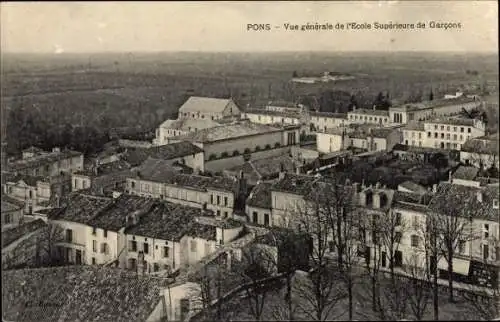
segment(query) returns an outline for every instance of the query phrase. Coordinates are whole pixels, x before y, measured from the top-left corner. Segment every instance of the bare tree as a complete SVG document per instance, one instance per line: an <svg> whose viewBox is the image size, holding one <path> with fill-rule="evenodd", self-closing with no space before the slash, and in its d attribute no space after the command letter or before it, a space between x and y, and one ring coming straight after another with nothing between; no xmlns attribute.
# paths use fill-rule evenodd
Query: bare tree
<svg viewBox="0 0 500 322"><path fill-rule="evenodd" d="M457 252L459 244L474 240L476 235L472 228L472 218L463 213L463 209L460 213L455 213L453 208L449 207L448 206L449 212L433 215L436 224L434 229L436 229L437 237L440 241L438 242L440 246L439 250L447 262L448 266L448 279L449 301L454 302L453 289L453 260Z"/></svg>
<svg viewBox="0 0 500 322"><path fill-rule="evenodd" d="M275 285L269 282L262 282L262 280L272 276L276 272L277 256L278 249L263 245L261 246L251 247L246 250L243 255L243 269L241 273L244 281L251 283L252 286L246 287L245 291L246 295L245 297L249 305L251 315L258 321L262 320L265 305L270 293Z"/></svg>
<svg viewBox="0 0 500 322"><path fill-rule="evenodd" d="M337 263L338 269L347 287L348 309L349 318L351 321L353 317L354 305L353 291L355 280L355 273L352 267L359 262L358 250L359 244L359 230L363 225L363 219L355 210L357 186L351 185L341 175L340 177L328 178L328 183L319 182L312 196L325 218L326 222L330 229L328 233L332 235L331 244L336 251Z"/></svg>
<svg viewBox="0 0 500 322"><path fill-rule="evenodd" d="M425 256L428 260L427 264L429 265L429 273L432 277L431 290L432 288L433 316L433 320L439 320L439 295L438 272L438 263L441 254L440 250L442 249L441 245L441 241L439 237L438 222L435 214L428 212L426 215L426 219L425 224L421 223L418 224L420 236L424 239Z"/></svg>
<svg viewBox="0 0 500 322"><path fill-rule="evenodd" d="M417 321L421 321L422 320L430 302L431 293L429 291L429 286L431 283L431 275L429 271L429 266L427 262L428 258L425 257L425 254L420 254L414 253L408 259L405 266L405 271L408 275L408 276L404 284L407 292L407 299L410 310Z"/></svg>
<svg viewBox="0 0 500 322"><path fill-rule="evenodd" d="M407 222L403 219L401 213L395 211L391 210L382 213L379 217L379 221L377 227L380 243L388 258L391 280L394 280L395 276L395 255L399 248L403 234L408 230Z"/></svg>
<svg viewBox="0 0 500 322"><path fill-rule="evenodd" d="M299 224L312 239L312 246L310 252L310 261L312 265L312 270L308 273L306 278L296 283L297 294L301 298L300 305L301 311L312 319L322 321L330 318L330 314L340 299L344 298L345 294L339 287L339 274L336 274L332 268L328 266L328 243L331 238L332 234L330 223L331 219L332 204L328 203L328 194L327 190L313 189L305 198L305 202L297 208Z"/></svg>

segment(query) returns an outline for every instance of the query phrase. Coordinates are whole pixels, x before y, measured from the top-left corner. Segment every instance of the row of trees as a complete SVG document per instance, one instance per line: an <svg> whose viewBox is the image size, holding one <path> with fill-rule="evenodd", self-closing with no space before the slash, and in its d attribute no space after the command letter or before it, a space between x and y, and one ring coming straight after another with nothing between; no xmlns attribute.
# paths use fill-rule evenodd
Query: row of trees
<svg viewBox="0 0 500 322"><path fill-rule="evenodd" d="M296 220L289 228L299 229L310 236L314 242L309 254L311 270L304 275L297 276L293 261L289 261L283 279L284 296L271 309L279 314L272 317L278 320L308 319L321 321L342 318L352 320L359 317L392 320L411 318L418 320L429 318L428 311L431 306L433 319L438 320L443 302L443 288L438 281L439 272L437 263L443 258L448 264L448 302L456 302L452 277L454 259L463 242L478 238L466 213L426 213L419 222L408 222L398 213L391 210L371 211L356 205L354 187L338 179L328 183L318 182L305 198L305 202L289 215ZM498 289L494 288L494 295L467 293L462 297L475 307L480 318L489 319L498 314ZM259 287L246 292L252 317L259 321L270 317L263 317L267 300L272 289ZM418 240L418 249L403 259L398 254L402 245L409 235ZM265 257L253 253L250 262L267 268L275 264L273 256ZM290 247L290 258L297 258L304 249ZM382 269L382 265L390 268L387 274ZM370 303L370 308L363 307L363 303ZM249 279L255 282L258 278Z"/></svg>

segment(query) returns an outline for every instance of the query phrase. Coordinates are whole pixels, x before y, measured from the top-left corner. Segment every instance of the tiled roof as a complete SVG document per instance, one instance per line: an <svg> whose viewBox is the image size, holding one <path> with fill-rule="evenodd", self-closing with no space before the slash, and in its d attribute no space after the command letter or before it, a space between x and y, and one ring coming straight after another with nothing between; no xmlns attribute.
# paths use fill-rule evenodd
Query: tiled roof
<svg viewBox="0 0 500 322"><path fill-rule="evenodd" d="M190 142L184 141L181 142L173 143L165 145L148 148L139 148L128 151L123 158L130 163L135 166L140 164L145 161L148 157L156 159L170 160L203 152L203 150Z"/></svg>
<svg viewBox="0 0 500 322"><path fill-rule="evenodd" d="M148 159L138 170L135 177L137 179L185 187L205 191L208 189L212 189L231 192L237 192L238 182L234 178L218 177L209 177L191 174L184 174L175 172L172 167L166 165L164 160Z"/></svg>
<svg viewBox="0 0 500 322"><path fill-rule="evenodd" d="M278 191L291 193L299 195L304 195L312 190L312 185L321 179L313 176L301 175L286 173L283 179L273 184L271 188L272 191Z"/></svg>
<svg viewBox="0 0 500 322"><path fill-rule="evenodd" d="M49 215L49 219L54 220L61 220L79 223L86 224L95 217L103 210L113 205L113 200L110 198L96 197L75 192L68 196L66 200L63 201L64 205L62 208L65 210L58 211Z"/></svg>
<svg viewBox="0 0 500 322"><path fill-rule="evenodd" d="M171 120L167 120L163 122L160 126L162 128L184 131L191 131L195 129L198 130L206 129L214 127L221 126L220 120L203 119L181 118L182 119Z"/></svg>
<svg viewBox="0 0 500 322"><path fill-rule="evenodd" d="M499 210L493 208L493 200L498 199L499 193L499 185L491 185L484 187L474 187L462 185L451 184L446 182L438 185L437 192L430 202L429 208L433 211L440 214L452 214L464 217L470 217L498 221ZM477 194L478 192L482 192L482 202L478 201Z"/></svg>
<svg viewBox="0 0 500 322"><path fill-rule="evenodd" d="M310 112L310 116L317 117L335 118L342 119L347 119L347 113L341 113L323 112Z"/></svg>
<svg viewBox="0 0 500 322"><path fill-rule="evenodd" d="M195 221L201 224L208 225L224 229L231 229L241 227L243 226L242 222L239 221L231 218L226 218L224 219L216 217L204 215L205 216L196 216Z"/></svg>
<svg viewBox="0 0 500 322"><path fill-rule="evenodd" d="M14 211L23 209L23 207L21 207L15 204L13 204L3 200L3 198L2 197L1 206L1 213Z"/></svg>
<svg viewBox="0 0 500 322"><path fill-rule="evenodd" d="M472 180L477 177L478 173L479 173L479 169L471 166L459 166L457 170L453 173L452 178L457 179L468 180Z"/></svg>
<svg viewBox="0 0 500 322"><path fill-rule="evenodd" d="M236 174L243 170L245 177L255 179L253 180L258 180L261 178L268 178L276 175L280 172L282 164L286 171L295 171L295 165L294 160L290 156L286 155L279 156L275 156L267 158L254 160L250 160L239 166L237 166L226 171Z"/></svg>
<svg viewBox="0 0 500 322"><path fill-rule="evenodd" d="M459 117L449 118L440 118L442 117L426 121L426 123L437 124L446 124L462 126L473 126L475 120L470 118Z"/></svg>
<svg viewBox="0 0 500 322"><path fill-rule="evenodd" d="M252 190L249 196L246 201L246 205L252 207L262 208L267 209L272 209L272 204L271 193L272 183L264 182L259 182Z"/></svg>
<svg viewBox="0 0 500 322"><path fill-rule="evenodd" d="M97 175L93 170L76 171L75 174L80 175L90 176L93 177L98 176L102 176L122 171L132 168L130 164L124 160L118 160L112 162L106 163L98 166L97 171Z"/></svg>
<svg viewBox="0 0 500 322"><path fill-rule="evenodd" d="M230 139L267 133L278 132L282 131L282 129L268 125L254 123L247 121L240 121L228 124L225 126L220 126L189 133L185 135L173 137L178 140L188 140L194 142L199 142L206 143Z"/></svg>
<svg viewBox="0 0 500 322"><path fill-rule="evenodd" d="M204 227L200 227L200 224L194 222L194 218L200 215L201 211L200 209L182 205L164 202L162 203L157 203L152 210L140 217L139 223L126 229L125 233L129 235L135 235L171 241L178 241L187 233L195 234L198 228L205 232ZM190 226L194 225L194 229ZM212 230L216 230L214 226Z"/></svg>
<svg viewBox="0 0 500 322"><path fill-rule="evenodd" d="M16 199L4 194L2 194L1 197L2 204L4 202L6 202L18 208L24 208L25 204L23 201ZM2 211L3 213L3 210Z"/></svg>
<svg viewBox="0 0 500 322"><path fill-rule="evenodd" d="M143 211L148 212L155 203L154 199L131 195L123 194L114 201L111 207L106 208L87 222L87 225L99 228L117 232L126 225L126 216L137 211Z"/></svg>
<svg viewBox="0 0 500 322"><path fill-rule="evenodd" d="M498 139L488 139L474 138L466 141L461 147L461 151L473 153L484 154L494 155L499 156L499 143Z"/></svg>
<svg viewBox="0 0 500 322"><path fill-rule="evenodd" d="M201 224L196 222L191 222L188 226L184 231L184 236L187 236L195 238L200 238L206 240L216 241L216 227L214 226Z"/></svg>
<svg viewBox="0 0 500 322"><path fill-rule="evenodd" d="M46 226L46 223L41 219L31 221L18 226L7 230L2 232L2 248L3 248L11 244L11 243L25 235L35 231Z"/></svg>
<svg viewBox="0 0 500 322"><path fill-rule="evenodd" d="M10 321L100 321L104 322L115 321L146 321L160 300L160 289L165 287L165 283L161 279L149 276L138 277L135 273L118 269L95 266L83 266L78 265L58 267L33 269L11 270L3 272L2 298L3 318Z"/></svg>
<svg viewBox="0 0 500 322"><path fill-rule="evenodd" d="M400 186L407 189L412 191L416 193L426 193L427 191L428 190L424 187L412 181L405 181L398 185Z"/></svg>
<svg viewBox="0 0 500 322"><path fill-rule="evenodd" d="M68 150L64 150L59 152L51 152L35 156L35 157L16 161L12 163L8 164L9 169L13 171L18 171L30 168L37 167L47 164L51 164L57 161L74 157L81 156L82 153L75 151Z"/></svg>
<svg viewBox="0 0 500 322"><path fill-rule="evenodd" d="M296 111L288 111L290 110L282 111L278 111L262 109L245 109L244 113L246 114L267 115L281 117L300 118L301 116L300 112L298 110Z"/></svg>
<svg viewBox="0 0 500 322"><path fill-rule="evenodd" d="M222 113L231 101L231 99L222 99L218 98L200 97L192 96L179 108L179 112L192 112L213 113Z"/></svg>
<svg viewBox="0 0 500 322"><path fill-rule="evenodd" d="M353 111L351 111L347 114L362 114L367 115L384 116L388 117L389 115L389 111L385 110L381 110L365 109L357 109Z"/></svg>

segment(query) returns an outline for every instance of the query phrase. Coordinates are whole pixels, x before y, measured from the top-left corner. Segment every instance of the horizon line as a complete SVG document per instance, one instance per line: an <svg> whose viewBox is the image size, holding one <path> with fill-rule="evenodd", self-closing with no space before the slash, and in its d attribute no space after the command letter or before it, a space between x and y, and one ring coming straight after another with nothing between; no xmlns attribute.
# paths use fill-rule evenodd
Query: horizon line
<svg viewBox="0 0 500 322"><path fill-rule="evenodd" d="M497 54L498 56L499 51L489 50L460 51L436 50L269 50L255 51L233 50L152 50L148 51L136 50L128 50L116 51L82 51L78 52L74 51L66 51L57 53L55 52L43 51L36 52L14 51L0 51L0 55L9 54L16 54L25 55L29 54L34 55L40 54L41 55L65 55L72 54L70 55L79 54L125 54L135 53L142 54L154 54L195 53L221 53L242 54L246 53L257 54L264 54L269 53L273 54L278 53L437 53L444 54L442 53L459 54Z"/></svg>

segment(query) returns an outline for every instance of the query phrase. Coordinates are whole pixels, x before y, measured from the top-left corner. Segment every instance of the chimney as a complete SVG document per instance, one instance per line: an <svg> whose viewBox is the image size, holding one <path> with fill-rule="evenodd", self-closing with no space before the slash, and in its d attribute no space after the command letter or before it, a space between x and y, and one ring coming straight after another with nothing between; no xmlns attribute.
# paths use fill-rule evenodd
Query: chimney
<svg viewBox="0 0 500 322"><path fill-rule="evenodd" d="M451 184L452 180L452 173L450 169L449 174L449 178L448 182L450 182Z"/></svg>
<svg viewBox="0 0 500 322"><path fill-rule="evenodd" d="M476 195L477 197L477 201L481 203L483 202L483 195L482 191L477 191Z"/></svg>
<svg viewBox="0 0 500 322"><path fill-rule="evenodd" d="M381 197L380 193L376 192L374 192L373 195L373 208L378 209L381 207Z"/></svg>
<svg viewBox="0 0 500 322"><path fill-rule="evenodd" d="M435 193L437 192L437 184L433 184L432 188L432 192Z"/></svg>

